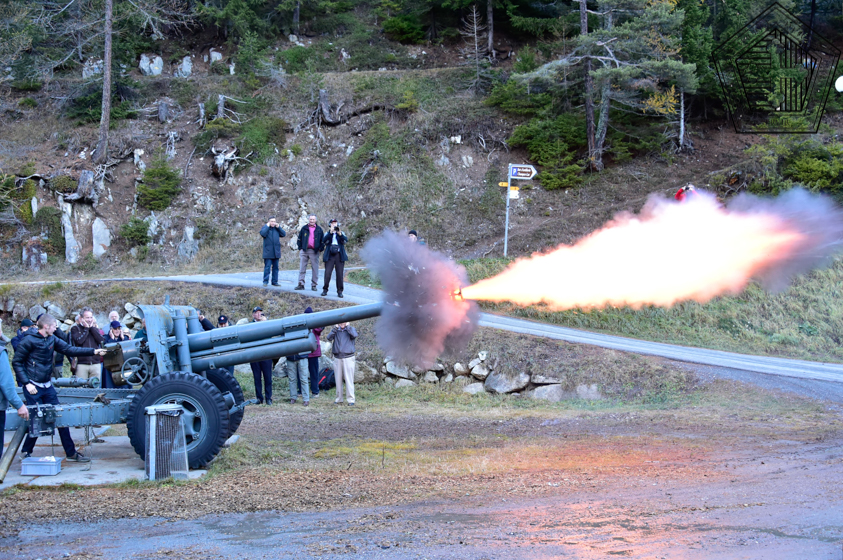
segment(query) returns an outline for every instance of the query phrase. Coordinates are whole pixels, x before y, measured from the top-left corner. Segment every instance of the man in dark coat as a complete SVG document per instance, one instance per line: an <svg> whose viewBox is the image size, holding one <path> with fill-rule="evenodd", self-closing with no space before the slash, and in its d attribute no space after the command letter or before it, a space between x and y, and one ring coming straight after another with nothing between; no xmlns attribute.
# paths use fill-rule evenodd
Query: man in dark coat
<svg viewBox="0 0 843 560"><path fill-rule="evenodd" d="M300 265L298 283L296 290L304 290L306 269L309 261L312 270L311 285L312 291L317 291L319 259L319 254L322 249L322 242L324 235L322 228L317 223L317 217L311 214L308 219L308 223L301 228L298 235L297 246L300 252Z"/></svg>
<svg viewBox="0 0 843 560"><path fill-rule="evenodd" d="M272 277L271 281L273 286L278 286L278 265L281 254L280 238L285 237L286 233L277 223L276 218L272 217L261 229L260 234L263 238L263 253L264 265L263 285L266 286L269 282L271 268Z"/></svg>
<svg viewBox="0 0 843 560"><path fill-rule="evenodd" d="M17 332L15 337L13 337L11 343L14 350L17 350L18 346L23 339L30 330L37 331L37 329L34 325L33 320L26 318L21 321L21 327Z"/></svg>
<svg viewBox="0 0 843 560"><path fill-rule="evenodd" d="M24 395L27 405L33 406L37 404L60 404L54 387L51 382L53 372L54 352L58 351L65 355L78 357L95 355L102 356L106 353L105 349L84 348L71 346L52 335L58 326L56 320L51 314L43 314L36 323L38 330L27 334L19 345L13 360L13 365L19 384L24 387ZM59 429L60 438L68 460L89 463L90 459L77 452L67 427ZM23 458L30 457L37 439L27 436L22 448Z"/></svg>
<svg viewBox="0 0 843 560"><path fill-rule="evenodd" d="M325 264L323 290L321 296L327 296L333 270L336 269L337 278L336 276L337 296L343 299L344 279L344 265L348 258L345 247L347 240L346 235L342 232L336 219L332 219L330 223L329 231L325 235L323 239L324 260Z"/></svg>
<svg viewBox="0 0 843 560"><path fill-rule="evenodd" d="M265 404L272 405L272 375L273 363L271 359L250 363L253 374L256 396L259 405L264 403L264 393L266 396ZM265 321L266 318L261 307L257 306L253 310L253 322Z"/></svg>

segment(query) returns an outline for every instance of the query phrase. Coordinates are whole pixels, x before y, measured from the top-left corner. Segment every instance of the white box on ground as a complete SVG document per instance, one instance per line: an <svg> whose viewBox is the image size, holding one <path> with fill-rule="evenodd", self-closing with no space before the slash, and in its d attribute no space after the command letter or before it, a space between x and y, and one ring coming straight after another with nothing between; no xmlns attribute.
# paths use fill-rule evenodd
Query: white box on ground
<svg viewBox="0 0 843 560"><path fill-rule="evenodd" d="M21 460L22 471L21 472L22 476L53 476L59 474L61 470L61 465L62 459L54 456L48 456L44 457L29 457Z"/></svg>

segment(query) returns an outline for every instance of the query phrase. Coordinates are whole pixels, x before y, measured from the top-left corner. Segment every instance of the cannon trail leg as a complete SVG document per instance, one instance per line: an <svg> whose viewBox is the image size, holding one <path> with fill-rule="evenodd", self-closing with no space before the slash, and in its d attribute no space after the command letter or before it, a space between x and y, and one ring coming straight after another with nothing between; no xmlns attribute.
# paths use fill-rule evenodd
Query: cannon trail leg
<svg viewBox="0 0 843 560"><path fill-rule="evenodd" d="M28 425L24 423L15 431L10 442L6 452L0 460L0 484L4 481L13 460L27 432Z"/></svg>

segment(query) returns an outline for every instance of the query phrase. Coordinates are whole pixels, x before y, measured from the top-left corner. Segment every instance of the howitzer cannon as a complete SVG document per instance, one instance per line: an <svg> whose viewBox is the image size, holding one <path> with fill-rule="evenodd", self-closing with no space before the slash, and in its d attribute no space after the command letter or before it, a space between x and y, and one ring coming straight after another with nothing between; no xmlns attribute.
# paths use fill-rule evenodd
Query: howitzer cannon
<svg viewBox="0 0 843 560"><path fill-rule="evenodd" d="M217 455L226 439L239 428L246 404L240 384L224 367L313 351L318 343L310 329L379 316L382 308L381 302L203 331L196 309L186 306L171 306L168 297L164 305L138 305L146 326L147 340L136 339L107 345L103 375L111 375L118 389L64 387L56 388L62 404L55 407L56 414L49 413L52 428L126 423L131 443L138 454L145 458L145 408L159 404L178 404L185 410L181 417L185 430L189 464L191 468L201 468ZM23 427L21 420L9 409L6 430L11 431Z"/></svg>

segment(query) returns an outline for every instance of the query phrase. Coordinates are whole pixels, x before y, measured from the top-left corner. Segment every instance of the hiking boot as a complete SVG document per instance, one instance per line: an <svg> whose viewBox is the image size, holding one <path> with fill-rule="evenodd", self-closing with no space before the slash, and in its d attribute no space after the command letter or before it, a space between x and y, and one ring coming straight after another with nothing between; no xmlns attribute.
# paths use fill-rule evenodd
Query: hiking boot
<svg viewBox="0 0 843 560"><path fill-rule="evenodd" d="M297 399L295 399L291 398L290 400L290 404L295 404L297 401Z"/></svg>
<svg viewBox="0 0 843 560"><path fill-rule="evenodd" d="M26 452L22 452L24 453L21 453L21 459L26 459L31 457L31 453Z"/></svg>
<svg viewBox="0 0 843 560"><path fill-rule="evenodd" d="M323 290L321 294L321 296L327 296L328 292L327 290Z"/></svg>
<svg viewBox="0 0 843 560"><path fill-rule="evenodd" d="M91 461L91 459L78 452L75 455L67 457L68 460L83 463L87 463Z"/></svg>
<svg viewBox="0 0 843 560"><path fill-rule="evenodd" d="M271 398L266 400L268 401L266 402L267 406L271 406L273 403L272 399Z"/></svg>
<svg viewBox="0 0 843 560"><path fill-rule="evenodd" d="M304 286L303 284L299 284L293 289L298 290L304 290Z"/></svg>
<svg viewBox="0 0 843 560"><path fill-rule="evenodd" d="M270 285L275 286L280 286L280 284L276 282L277 283L273 283Z"/></svg>
<svg viewBox="0 0 843 560"><path fill-rule="evenodd" d="M344 297L342 293L341 292L337 294L337 297L342 298Z"/></svg>
<svg viewBox="0 0 843 560"><path fill-rule="evenodd" d="M317 291L317 287L315 286L314 285L311 289L313 290L311 291Z"/></svg>
<svg viewBox="0 0 843 560"><path fill-rule="evenodd" d="M355 403L354 402L350 402L349 401L348 406L355 406Z"/></svg>
<svg viewBox="0 0 843 560"><path fill-rule="evenodd" d="M309 401L304 401L302 405L306 407L309 406Z"/></svg>

